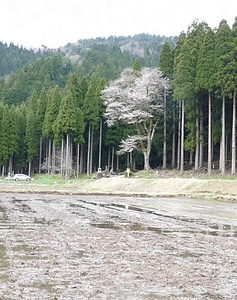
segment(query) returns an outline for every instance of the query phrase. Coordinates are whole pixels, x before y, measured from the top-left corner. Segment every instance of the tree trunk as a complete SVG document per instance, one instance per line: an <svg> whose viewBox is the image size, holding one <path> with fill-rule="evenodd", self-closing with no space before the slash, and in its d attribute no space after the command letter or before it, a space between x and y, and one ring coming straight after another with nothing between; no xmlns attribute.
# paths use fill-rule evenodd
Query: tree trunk
<svg viewBox="0 0 237 300"><path fill-rule="evenodd" d="M129 154L129 164L132 169L133 159L133 153L132 150Z"/></svg>
<svg viewBox="0 0 237 300"><path fill-rule="evenodd" d="M107 166L108 171L110 168L110 160L111 154L111 150L110 145L108 149L108 153Z"/></svg>
<svg viewBox="0 0 237 300"><path fill-rule="evenodd" d="M226 149L225 150L225 163L227 161L228 155L228 134L226 134L225 145ZM231 144L230 146L231 149ZM230 142L231 143L231 139Z"/></svg>
<svg viewBox="0 0 237 300"><path fill-rule="evenodd" d="M220 151L219 158L219 170L221 173L222 165L222 139L221 137L220 144L220 148L219 153Z"/></svg>
<svg viewBox="0 0 237 300"><path fill-rule="evenodd" d="M151 139L150 134L148 131L147 138L147 144L146 151L143 151L144 157L144 170L148 171L149 169L150 171L150 165L149 160L151 148L151 144L152 140Z"/></svg>
<svg viewBox="0 0 237 300"><path fill-rule="evenodd" d="M116 155L116 171L120 170L119 169L119 155Z"/></svg>
<svg viewBox="0 0 237 300"><path fill-rule="evenodd" d="M70 139L69 134L67 134L66 141L66 150L65 165L65 178L68 179L69 179L70 175L69 173L70 161L70 153L69 155L70 149Z"/></svg>
<svg viewBox="0 0 237 300"><path fill-rule="evenodd" d="M63 165L64 167L64 141L62 137L61 146L61 178L65 177L64 176L64 170L62 169L64 169Z"/></svg>
<svg viewBox="0 0 237 300"><path fill-rule="evenodd" d="M83 154L83 150L84 148L82 143L81 147L80 160L80 172L79 170L80 174L83 173L84 167Z"/></svg>
<svg viewBox="0 0 237 300"><path fill-rule="evenodd" d="M76 174L76 178L80 177L79 176L79 167L80 153L80 145L78 142L77 147L77 161Z"/></svg>
<svg viewBox="0 0 237 300"><path fill-rule="evenodd" d="M91 129L91 140L90 145L91 143L90 150L90 174L92 174L93 166L93 146L94 140L93 142L94 132L94 127L92 124Z"/></svg>
<svg viewBox="0 0 237 300"><path fill-rule="evenodd" d="M88 144L87 159L87 177L91 176L90 175L90 154L91 138L91 126L89 123L88 128Z"/></svg>
<svg viewBox="0 0 237 300"><path fill-rule="evenodd" d="M176 137L175 139L176 129L175 114L175 103L173 100L172 110L173 108L173 131L172 146L172 169L176 168L175 167L175 153L176 147L175 148Z"/></svg>
<svg viewBox="0 0 237 300"><path fill-rule="evenodd" d="M4 174L5 172L5 165L3 165L2 168L2 176L6 175Z"/></svg>
<svg viewBox="0 0 237 300"><path fill-rule="evenodd" d="M211 94L209 91L208 100L208 174L210 177L212 170L212 165L211 167L212 161L212 116L211 99Z"/></svg>
<svg viewBox="0 0 237 300"><path fill-rule="evenodd" d="M51 156L52 148L51 150L52 145L52 141L50 138L48 141L48 174L52 173L51 172L52 166Z"/></svg>
<svg viewBox="0 0 237 300"><path fill-rule="evenodd" d="M41 173L41 169L42 159L42 136L40 136L40 142L39 157L39 175Z"/></svg>
<svg viewBox="0 0 237 300"><path fill-rule="evenodd" d="M52 165L51 174L55 175L53 174L55 174L56 160L56 151L55 146L55 142L53 139L52 152Z"/></svg>
<svg viewBox="0 0 237 300"><path fill-rule="evenodd" d="M182 109L182 101L180 101L179 104L179 116L178 131L178 140L177 155L177 169L180 170L180 158L181 142L181 117L182 113L181 115Z"/></svg>
<svg viewBox="0 0 237 300"><path fill-rule="evenodd" d="M203 114L201 110L200 115L200 135L199 150L199 168L202 168L203 166L203 139L204 141L203 134L204 129L203 126Z"/></svg>
<svg viewBox="0 0 237 300"><path fill-rule="evenodd" d="M102 119L100 119L100 130L99 145L99 163L98 168L101 168L101 155L102 151L101 153L102 145L102 127L103 129Z"/></svg>
<svg viewBox="0 0 237 300"><path fill-rule="evenodd" d="M167 152L167 128L166 130L167 122L167 114L166 105L167 107L166 102L167 102L166 93L166 88L164 91L164 130L163 147L163 167L164 171L166 168Z"/></svg>
<svg viewBox="0 0 237 300"><path fill-rule="evenodd" d="M181 121L181 138L180 155L180 173L182 174L184 170L184 114L185 102L186 101L182 100L182 106L181 110L182 108Z"/></svg>
<svg viewBox="0 0 237 300"><path fill-rule="evenodd" d="M31 161L29 161L28 168L28 176L31 176Z"/></svg>
<svg viewBox="0 0 237 300"><path fill-rule="evenodd" d="M190 151L190 158L189 163L191 167L193 164L193 151Z"/></svg>
<svg viewBox="0 0 237 300"><path fill-rule="evenodd" d="M233 109L232 130L232 152L231 169L231 174L234 175L235 175L236 169L236 93L234 90L233 99Z"/></svg>
<svg viewBox="0 0 237 300"><path fill-rule="evenodd" d="M8 173L11 177L13 166L13 155L11 155L9 159L9 165L8 169Z"/></svg>
<svg viewBox="0 0 237 300"><path fill-rule="evenodd" d="M199 146L200 138L199 121L199 107L198 98L196 98L196 141L195 158L195 170L198 170L199 166L199 148L200 150Z"/></svg>
<svg viewBox="0 0 237 300"><path fill-rule="evenodd" d="M222 175L226 174L225 173L225 96L223 96L222 101L222 130L221 145L220 162L220 170Z"/></svg>
<svg viewBox="0 0 237 300"><path fill-rule="evenodd" d="M69 166L69 178L71 177L73 170L73 141L71 137L69 140L69 163L70 161Z"/></svg>
<svg viewBox="0 0 237 300"><path fill-rule="evenodd" d="M111 172L114 172L114 145L112 148L112 152L111 163Z"/></svg>
<svg viewBox="0 0 237 300"><path fill-rule="evenodd" d="M143 152L144 156L144 170L148 171L150 169L149 160L149 156L147 152Z"/></svg>

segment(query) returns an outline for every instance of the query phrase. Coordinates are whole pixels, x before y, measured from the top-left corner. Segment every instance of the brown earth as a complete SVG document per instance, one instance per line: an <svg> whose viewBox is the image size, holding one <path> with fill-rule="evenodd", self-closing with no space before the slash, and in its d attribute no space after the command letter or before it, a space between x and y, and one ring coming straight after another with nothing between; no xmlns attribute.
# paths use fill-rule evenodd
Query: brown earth
<svg viewBox="0 0 237 300"><path fill-rule="evenodd" d="M43 184L36 180L29 182L0 181L0 300L16 300L20 299L31 300L89 300L125 299L134 300L192 300L235 300L237 295L237 180L233 178L203 178L199 176L186 178L160 172L151 178L112 176L108 178L80 180L72 180L62 184Z"/></svg>
<svg viewBox="0 0 237 300"><path fill-rule="evenodd" d="M86 300L90 299L97 300L158 300L235 300L237 293L237 225L236 220L237 204L193 199L177 199L126 197L98 195L46 195L30 193L0 193L0 300L7 300Z"/></svg>

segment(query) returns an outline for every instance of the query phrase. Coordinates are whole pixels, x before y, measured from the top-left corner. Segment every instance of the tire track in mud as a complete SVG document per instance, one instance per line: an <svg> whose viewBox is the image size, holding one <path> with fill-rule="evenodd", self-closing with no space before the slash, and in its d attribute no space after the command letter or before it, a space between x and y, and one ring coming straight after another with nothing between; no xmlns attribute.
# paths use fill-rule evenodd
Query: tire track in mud
<svg viewBox="0 0 237 300"><path fill-rule="evenodd" d="M234 299L237 294L237 273L236 260L237 256L236 227L234 222L208 220L204 217L197 218L177 213L142 207L136 204L128 198L110 198L62 196L21 195L3 197L0 202L0 300L13 299L117 299Z"/></svg>

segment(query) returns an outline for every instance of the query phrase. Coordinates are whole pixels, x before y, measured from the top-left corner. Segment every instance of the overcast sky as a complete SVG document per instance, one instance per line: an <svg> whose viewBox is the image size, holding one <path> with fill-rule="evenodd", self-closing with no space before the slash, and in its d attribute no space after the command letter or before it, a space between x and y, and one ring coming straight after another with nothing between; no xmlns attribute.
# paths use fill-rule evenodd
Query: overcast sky
<svg viewBox="0 0 237 300"><path fill-rule="evenodd" d="M226 19L230 27L234 22L235 17L237 14L237 0L231 0L222 1L214 0L117 0L0 0L0 41L8 43L12 42L17 45L27 47L39 47L44 44L49 48L56 48L65 45L69 42L75 42L80 39L89 38L115 36L123 35L124 36L145 33L168 36L175 35L179 35L181 31L187 31L189 25L196 19L207 22L209 26L213 28L217 27L222 19Z"/></svg>

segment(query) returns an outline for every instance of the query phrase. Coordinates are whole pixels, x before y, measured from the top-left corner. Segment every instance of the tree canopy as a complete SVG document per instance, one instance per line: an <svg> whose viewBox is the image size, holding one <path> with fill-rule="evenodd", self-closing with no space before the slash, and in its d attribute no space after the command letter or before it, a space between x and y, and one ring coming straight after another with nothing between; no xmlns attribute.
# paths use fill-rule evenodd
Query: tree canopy
<svg viewBox="0 0 237 300"><path fill-rule="evenodd" d="M151 150L151 144L159 117L163 110L163 90L168 88L168 81L158 69L145 68L140 71L135 71L131 68L123 71L120 78L110 83L110 85L102 91L102 96L105 102L106 108L105 116L107 119L107 125L112 125L117 121L122 121L128 124L131 124L136 127L137 135L130 137L122 143L122 148L129 152L136 148L139 141L140 145L140 148L144 154L144 168L148 170L150 168L149 161L149 154Z"/></svg>

